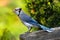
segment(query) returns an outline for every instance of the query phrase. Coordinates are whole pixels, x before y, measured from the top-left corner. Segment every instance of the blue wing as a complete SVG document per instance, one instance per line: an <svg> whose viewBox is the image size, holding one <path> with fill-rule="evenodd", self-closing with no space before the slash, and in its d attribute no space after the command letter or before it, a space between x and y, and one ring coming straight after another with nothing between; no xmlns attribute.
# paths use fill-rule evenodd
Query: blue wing
<svg viewBox="0 0 60 40"><path fill-rule="evenodd" d="M22 21L35 25L37 25L39 23L33 19L29 16L24 13L21 17L20 17Z"/></svg>

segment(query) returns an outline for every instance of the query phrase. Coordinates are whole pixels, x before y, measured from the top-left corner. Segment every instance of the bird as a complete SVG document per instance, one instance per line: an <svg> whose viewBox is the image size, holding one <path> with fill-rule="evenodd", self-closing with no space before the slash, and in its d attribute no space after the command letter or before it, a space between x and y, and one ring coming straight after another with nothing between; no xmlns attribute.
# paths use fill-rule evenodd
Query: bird
<svg viewBox="0 0 60 40"><path fill-rule="evenodd" d="M40 28L44 31L49 32L53 32L54 31L53 28L49 28L45 26L40 24L35 20L31 17L25 13L24 12L22 9L23 8L15 8L14 11L16 15L20 18L22 23L26 26L27 26L28 30L28 32L30 32L33 26L34 27Z"/></svg>

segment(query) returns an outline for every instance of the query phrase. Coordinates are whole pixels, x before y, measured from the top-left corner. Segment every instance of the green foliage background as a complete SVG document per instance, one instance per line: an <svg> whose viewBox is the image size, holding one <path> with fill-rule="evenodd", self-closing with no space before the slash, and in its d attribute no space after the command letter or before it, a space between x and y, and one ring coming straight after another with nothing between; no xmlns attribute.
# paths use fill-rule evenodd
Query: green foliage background
<svg viewBox="0 0 60 40"><path fill-rule="evenodd" d="M24 4L23 0L10 0L10 3L6 6L0 6L0 40L19 40L19 35L27 31L28 30L26 26L22 24L20 20L14 12L13 13L14 8L19 7L23 8L23 9L26 13L25 2Z"/></svg>
<svg viewBox="0 0 60 40"><path fill-rule="evenodd" d="M31 16L37 21L41 24L46 26L49 27L59 27L60 25L60 0L25 0L26 6L26 7L28 10Z"/></svg>

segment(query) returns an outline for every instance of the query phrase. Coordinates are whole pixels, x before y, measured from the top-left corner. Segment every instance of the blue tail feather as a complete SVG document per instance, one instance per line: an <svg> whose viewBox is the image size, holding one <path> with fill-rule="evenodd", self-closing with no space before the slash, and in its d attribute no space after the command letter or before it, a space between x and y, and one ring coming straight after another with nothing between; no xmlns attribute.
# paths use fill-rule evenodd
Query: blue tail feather
<svg viewBox="0 0 60 40"><path fill-rule="evenodd" d="M51 28L45 27L47 26L41 25L39 24L41 28L45 31L49 32L53 32L54 30Z"/></svg>

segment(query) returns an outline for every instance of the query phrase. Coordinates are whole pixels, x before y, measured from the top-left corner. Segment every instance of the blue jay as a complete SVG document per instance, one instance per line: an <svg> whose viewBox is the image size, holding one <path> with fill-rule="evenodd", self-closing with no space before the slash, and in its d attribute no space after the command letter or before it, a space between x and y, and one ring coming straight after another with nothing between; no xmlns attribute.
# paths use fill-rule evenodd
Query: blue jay
<svg viewBox="0 0 60 40"><path fill-rule="evenodd" d="M16 14L17 16L18 14L18 16L21 20L23 24L24 24L28 27L28 31L30 31L32 28L33 27L43 28L41 29L48 32L53 32L53 29L52 28L48 28L40 24L29 16L23 12L22 8L15 8L15 10L14 10Z"/></svg>

